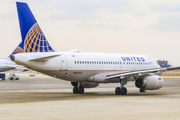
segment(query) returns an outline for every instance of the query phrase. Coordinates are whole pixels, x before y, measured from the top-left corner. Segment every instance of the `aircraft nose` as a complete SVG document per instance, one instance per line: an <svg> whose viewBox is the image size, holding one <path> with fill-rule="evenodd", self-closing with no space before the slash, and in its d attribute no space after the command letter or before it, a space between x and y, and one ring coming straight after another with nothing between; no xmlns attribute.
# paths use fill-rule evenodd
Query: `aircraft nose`
<svg viewBox="0 0 180 120"><path fill-rule="evenodd" d="M13 61L15 60L15 56L13 55L12 54L10 58L12 62Z"/></svg>

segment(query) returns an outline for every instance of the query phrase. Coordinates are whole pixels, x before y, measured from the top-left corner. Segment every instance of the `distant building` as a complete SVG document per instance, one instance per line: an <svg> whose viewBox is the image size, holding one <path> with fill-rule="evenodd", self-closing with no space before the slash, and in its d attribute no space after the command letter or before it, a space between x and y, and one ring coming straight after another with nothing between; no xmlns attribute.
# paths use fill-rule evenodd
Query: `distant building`
<svg viewBox="0 0 180 120"><path fill-rule="evenodd" d="M160 66L163 67L171 67L173 65L168 64L168 61L163 60L159 60L157 61Z"/></svg>

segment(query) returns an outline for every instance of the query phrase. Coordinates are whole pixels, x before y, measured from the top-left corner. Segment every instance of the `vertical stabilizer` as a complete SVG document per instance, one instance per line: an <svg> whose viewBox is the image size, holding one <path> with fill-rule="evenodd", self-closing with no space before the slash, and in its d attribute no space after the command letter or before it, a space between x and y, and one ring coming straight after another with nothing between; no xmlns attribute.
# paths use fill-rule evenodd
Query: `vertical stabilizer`
<svg viewBox="0 0 180 120"><path fill-rule="evenodd" d="M46 38L38 24L36 20L29 7L26 3L20 2L16 2L18 15L20 28L21 31L21 35L22 41L18 46L13 52L12 54L14 54L26 52L52 52L54 51L48 42Z"/></svg>

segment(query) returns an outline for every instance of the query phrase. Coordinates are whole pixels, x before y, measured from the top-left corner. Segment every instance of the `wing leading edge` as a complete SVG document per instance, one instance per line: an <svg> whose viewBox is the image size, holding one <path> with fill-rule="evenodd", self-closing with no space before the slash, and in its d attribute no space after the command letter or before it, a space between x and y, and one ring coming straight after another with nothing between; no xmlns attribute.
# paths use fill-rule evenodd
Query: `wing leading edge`
<svg viewBox="0 0 180 120"><path fill-rule="evenodd" d="M161 74L163 72L167 71L180 69L180 66L175 66L177 67L173 67L161 68L149 69L137 70L125 72L115 73L117 74L111 74L106 76L106 80L116 78L124 79L130 77L131 76L135 78L136 79L140 77L144 76L150 73L154 73Z"/></svg>

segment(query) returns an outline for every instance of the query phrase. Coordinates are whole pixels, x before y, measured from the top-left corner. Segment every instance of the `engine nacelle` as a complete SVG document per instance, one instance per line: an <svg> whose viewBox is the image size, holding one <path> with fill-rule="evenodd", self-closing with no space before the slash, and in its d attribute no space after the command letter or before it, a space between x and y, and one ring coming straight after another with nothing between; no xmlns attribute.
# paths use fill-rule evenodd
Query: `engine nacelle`
<svg viewBox="0 0 180 120"><path fill-rule="evenodd" d="M162 77L158 76L159 75L155 75L151 76L147 76L141 79L136 80L135 85L137 86L135 87L142 88L145 90L155 90L159 89L163 86L163 82L164 82Z"/></svg>

